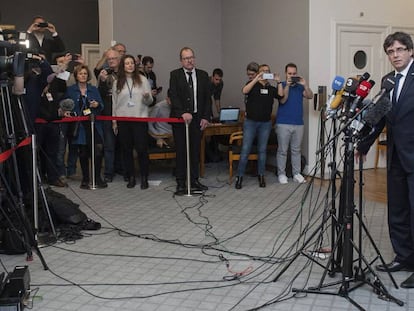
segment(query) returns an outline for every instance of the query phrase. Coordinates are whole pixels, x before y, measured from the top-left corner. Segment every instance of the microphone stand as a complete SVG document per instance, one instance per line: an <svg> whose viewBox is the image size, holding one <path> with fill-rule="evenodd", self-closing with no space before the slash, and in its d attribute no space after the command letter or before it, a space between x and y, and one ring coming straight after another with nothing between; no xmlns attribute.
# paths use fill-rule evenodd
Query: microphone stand
<svg viewBox="0 0 414 311"><path fill-rule="evenodd" d="M372 287L374 292L378 294L380 298L394 302L400 306L404 305L404 302L391 295L387 290L377 274L371 266L378 258L384 266L385 262L361 217L362 213L362 201L361 196L359 202L360 206L357 212L354 202L354 158L355 138L353 134L353 130L349 125L370 105L366 105L354 116L348 120L339 132L317 151L318 154L338 137L342 132L344 136L345 152L344 171L342 179L340 203L340 212L343 216L343 221L339 223L339 227L338 236L320 282L317 287L309 287L305 289L301 289L293 288L292 291L296 293L307 293L331 295L336 295L345 298L359 310L366 310L348 295L351 291L366 284ZM316 259L305 252L305 248L311 243L314 237L318 234L318 230L322 230L327 219L324 212L321 224L308 238L292 258L275 278L275 283L301 253L320 266L323 266ZM342 267L339 267L342 273L342 277L340 281L324 284L324 280L331 264L336 250L340 250L343 252L342 261ZM377 254L376 258L371 263L366 259L362 252L362 234L365 233ZM357 215L359 223L359 238L358 245L353 241L354 233L354 214ZM336 285L340 285L338 292L324 291L321 289ZM358 255L357 266L355 274L353 273L354 253L354 249ZM395 287L398 288L397 284L389 271L387 272ZM372 274L374 281L370 280L364 272L368 271ZM360 179L360 197L362 194L362 179ZM366 266L365 271L362 267L362 261ZM351 282L355 282L355 285L351 287ZM360 160L360 169L363 168Z"/></svg>

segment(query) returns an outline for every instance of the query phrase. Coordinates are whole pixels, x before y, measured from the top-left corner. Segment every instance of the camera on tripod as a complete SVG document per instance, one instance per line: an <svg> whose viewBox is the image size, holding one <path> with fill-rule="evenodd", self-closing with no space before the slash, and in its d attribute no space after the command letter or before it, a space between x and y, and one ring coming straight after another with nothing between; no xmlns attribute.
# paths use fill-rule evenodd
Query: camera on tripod
<svg viewBox="0 0 414 311"><path fill-rule="evenodd" d="M40 57L36 50L34 51L29 50L29 42L27 33L13 30L0 30L0 75L2 80L15 76L23 76L25 71L25 63L31 63L38 64Z"/></svg>

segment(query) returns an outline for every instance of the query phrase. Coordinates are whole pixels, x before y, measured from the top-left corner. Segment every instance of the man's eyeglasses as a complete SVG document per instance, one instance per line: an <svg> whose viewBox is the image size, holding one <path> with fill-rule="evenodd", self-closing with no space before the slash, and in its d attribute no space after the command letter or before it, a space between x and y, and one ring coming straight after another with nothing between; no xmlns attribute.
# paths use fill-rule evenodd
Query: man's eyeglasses
<svg viewBox="0 0 414 311"><path fill-rule="evenodd" d="M185 57L181 58L182 60L187 61L193 60L195 57L193 56L188 56L190 57Z"/></svg>
<svg viewBox="0 0 414 311"><path fill-rule="evenodd" d="M394 53L398 54L399 55L403 53L403 52L408 50L408 48L404 48L400 47L395 50L387 50L386 53L388 56L394 55Z"/></svg>

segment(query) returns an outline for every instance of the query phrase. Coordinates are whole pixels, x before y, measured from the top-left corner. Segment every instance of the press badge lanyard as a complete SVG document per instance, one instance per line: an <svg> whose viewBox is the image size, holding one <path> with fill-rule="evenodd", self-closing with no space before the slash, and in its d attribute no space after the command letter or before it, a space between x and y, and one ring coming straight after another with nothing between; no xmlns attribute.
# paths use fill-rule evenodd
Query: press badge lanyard
<svg viewBox="0 0 414 311"><path fill-rule="evenodd" d="M128 80L126 80L126 82L129 94L130 100L128 101L128 105L129 107L134 106L135 106L135 104L132 100L133 84L130 88L129 82L128 84Z"/></svg>

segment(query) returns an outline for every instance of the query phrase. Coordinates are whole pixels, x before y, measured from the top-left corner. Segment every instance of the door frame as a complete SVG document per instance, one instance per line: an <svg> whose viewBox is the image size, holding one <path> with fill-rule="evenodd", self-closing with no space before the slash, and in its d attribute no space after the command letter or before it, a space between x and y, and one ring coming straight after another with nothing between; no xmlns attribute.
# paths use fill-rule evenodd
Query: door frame
<svg viewBox="0 0 414 311"><path fill-rule="evenodd" d="M348 32L355 33L359 33L363 32L368 33L375 33L380 35L383 43L388 34L391 33L392 27L385 25L363 24L346 23L342 22L336 22L335 25L335 62L335 70L337 70L340 66L341 53L340 48L340 43L341 33ZM380 61L380 73L381 77L385 75L389 70L390 66L387 61L385 53L380 49L377 56Z"/></svg>

